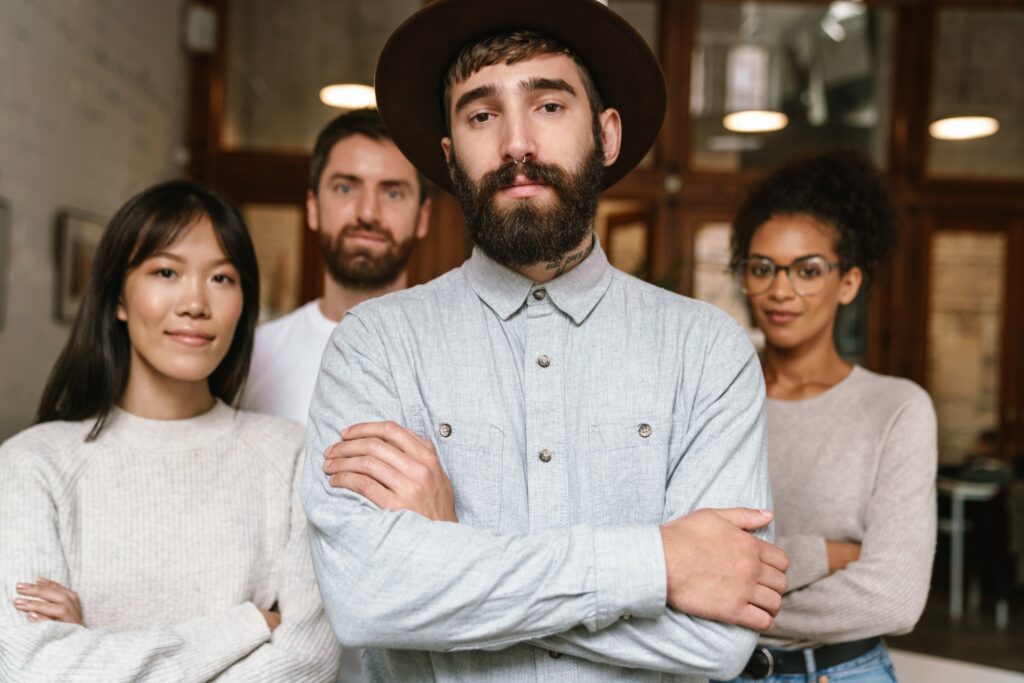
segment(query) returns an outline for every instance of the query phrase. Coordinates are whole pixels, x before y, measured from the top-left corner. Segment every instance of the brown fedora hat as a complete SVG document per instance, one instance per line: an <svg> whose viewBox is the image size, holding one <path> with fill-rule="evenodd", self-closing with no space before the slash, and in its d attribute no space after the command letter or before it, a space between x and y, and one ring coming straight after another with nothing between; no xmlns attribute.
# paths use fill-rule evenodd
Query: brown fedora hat
<svg viewBox="0 0 1024 683"><path fill-rule="evenodd" d="M603 186L608 187L630 172L649 150L662 125L666 103L665 80L656 58L642 37L622 18L596 0L437 0L420 9L393 32L379 56L375 78L377 108L393 140L406 157L435 184L451 192L452 186L440 142L447 134L443 101L443 77L462 48L491 34L517 30L530 30L560 41L575 52L591 72L606 106L619 110L624 127L619 158L606 171Z"/></svg>

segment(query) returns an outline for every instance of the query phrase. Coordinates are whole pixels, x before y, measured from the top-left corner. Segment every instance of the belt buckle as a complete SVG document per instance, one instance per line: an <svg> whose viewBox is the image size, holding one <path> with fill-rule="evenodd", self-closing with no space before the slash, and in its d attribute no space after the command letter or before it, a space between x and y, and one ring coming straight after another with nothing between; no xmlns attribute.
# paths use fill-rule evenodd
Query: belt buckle
<svg viewBox="0 0 1024 683"><path fill-rule="evenodd" d="M773 655L768 648L762 647L758 647L753 652L745 670L744 674L755 680L763 680L773 675L775 663Z"/></svg>

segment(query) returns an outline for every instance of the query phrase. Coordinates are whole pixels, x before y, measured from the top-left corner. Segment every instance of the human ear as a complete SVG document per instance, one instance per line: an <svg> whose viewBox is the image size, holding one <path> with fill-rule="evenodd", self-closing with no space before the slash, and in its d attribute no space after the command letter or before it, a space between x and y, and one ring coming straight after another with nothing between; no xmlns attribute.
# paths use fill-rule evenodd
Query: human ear
<svg viewBox="0 0 1024 683"><path fill-rule="evenodd" d="M854 266L845 272L841 274L841 278L839 296L839 301L842 305L846 305L854 301L863 282L863 273L859 267Z"/></svg>
<svg viewBox="0 0 1024 683"><path fill-rule="evenodd" d="M608 108L599 114L600 133L604 151L604 166L611 166L618 158L621 144L622 130L621 116L616 109Z"/></svg>
<svg viewBox="0 0 1024 683"><path fill-rule="evenodd" d="M319 217L316 194L311 190L307 190L306 205L306 218L309 229L315 232L319 229Z"/></svg>
<svg viewBox="0 0 1024 683"><path fill-rule="evenodd" d="M418 209L417 225L415 233L417 239L423 239L427 236L429 229L429 221L432 204L432 200L428 197Z"/></svg>

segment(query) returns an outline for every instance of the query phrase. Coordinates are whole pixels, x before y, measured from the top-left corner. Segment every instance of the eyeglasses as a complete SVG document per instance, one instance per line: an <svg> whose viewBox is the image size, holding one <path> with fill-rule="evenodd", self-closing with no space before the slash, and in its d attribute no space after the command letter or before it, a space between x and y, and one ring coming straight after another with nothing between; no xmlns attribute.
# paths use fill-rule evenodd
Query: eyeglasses
<svg viewBox="0 0 1024 683"><path fill-rule="evenodd" d="M800 296L808 296L818 293L823 289L828 276L832 270L838 267L838 263L827 261L824 257L812 255L796 259L788 265L780 265L767 258L752 258L741 261L737 266L735 273L743 293L754 296L767 292L771 287L778 271L784 271L794 292Z"/></svg>

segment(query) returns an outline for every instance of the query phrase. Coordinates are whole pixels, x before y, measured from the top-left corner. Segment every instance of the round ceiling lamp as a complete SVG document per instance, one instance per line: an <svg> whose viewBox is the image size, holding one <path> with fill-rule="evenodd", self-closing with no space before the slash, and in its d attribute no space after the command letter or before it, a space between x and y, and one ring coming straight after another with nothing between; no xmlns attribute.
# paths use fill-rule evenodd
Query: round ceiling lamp
<svg viewBox="0 0 1024 683"><path fill-rule="evenodd" d="M375 92L372 87L360 84L333 84L321 89L319 95L321 102L329 106L344 109L357 109L376 106Z"/></svg>
<svg viewBox="0 0 1024 683"><path fill-rule="evenodd" d="M723 126L730 131L745 133L758 133L778 131L788 126L788 118L784 113L768 110L748 110L729 113L723 117Z"/></svg>
<svg viewBox="0 0 1024 683"><path fill-rule="evenodd" d="M999 129L999 123L995 118L988 116L956 116L936 120L929 125L929 132L932 137L941 140L969 140L987 137L996 133Z"/></svg>

